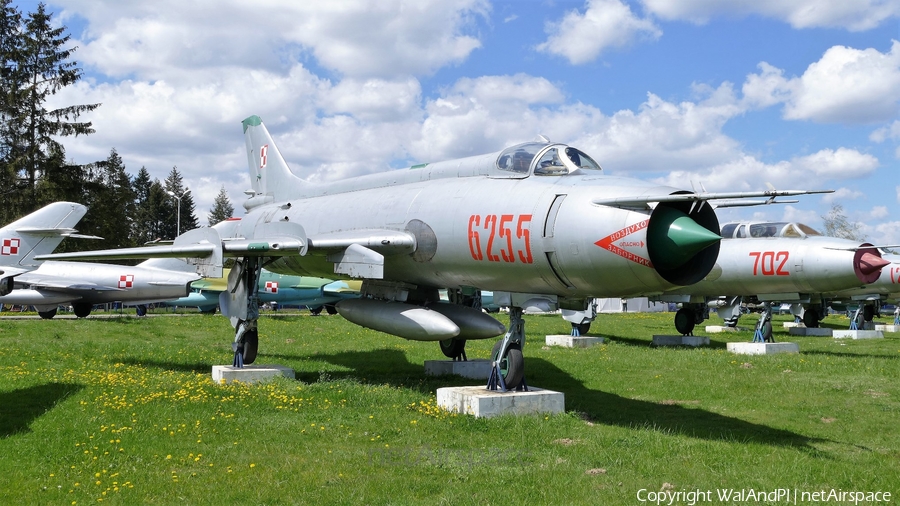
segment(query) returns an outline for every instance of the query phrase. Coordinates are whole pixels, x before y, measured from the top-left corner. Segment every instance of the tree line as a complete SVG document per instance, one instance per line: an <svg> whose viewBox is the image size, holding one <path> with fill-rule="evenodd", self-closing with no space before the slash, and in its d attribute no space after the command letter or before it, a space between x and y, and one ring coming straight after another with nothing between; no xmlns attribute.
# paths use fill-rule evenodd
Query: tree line
<svg viewBox="0 0 900 506"><path fill-rule="evenodd" d="M70 38L64 26L53 28L51 14L41 2L34 12L23 13L8 0L0 0L0 179L0 224L6 224L54 201L74 201L88 206L89 211L77 228L83 233L103 237L101 244L91 243L90 249L137 246L152 241L173 239L178 228L183 232L198 227L193 197L185 186L177 167L173 167L165 181L152 180L146 168L142 166L135 177L127 173L123 160L113 147L106 159L80 165L67 160L61 138L93 134L94 130L90 121L81 121L81 116L98 108L101 104L82 104L50 109L48 100L61 90L78 82L82 77L82 70L72 56L77 48L68 44ZM210 225L231 216L233 210L223 186L209 215ZM84 245L74 241L64 241L58 252ZM180 196L180 223L177 223L178 200Z"/></svg>

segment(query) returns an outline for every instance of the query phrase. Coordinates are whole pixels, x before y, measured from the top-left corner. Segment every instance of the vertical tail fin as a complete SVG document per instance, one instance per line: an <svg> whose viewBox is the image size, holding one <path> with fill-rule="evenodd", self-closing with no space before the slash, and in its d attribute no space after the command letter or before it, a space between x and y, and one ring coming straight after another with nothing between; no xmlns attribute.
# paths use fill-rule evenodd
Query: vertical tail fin
<svg viewBox="0 0 900 506"><path fill-rule="evenodd" d="M274 141L259 117L254 115L247 118L242 122L247 152L251 183L254 194L243 206L248 210L262 204L287 199L286 190L297 185L300 180L297 176L293 174L276 146Z"/></svg>
<svg viewBox="0 0 900 506"><path fill-rule="evenodd" d="M37 255L52 253L65 237L75 235L74 227L86 213L87 208L80 204L68 202L57 202L48 205L0 229L0 266L19 268L36 267L39 263L32 258Z"/></svg>

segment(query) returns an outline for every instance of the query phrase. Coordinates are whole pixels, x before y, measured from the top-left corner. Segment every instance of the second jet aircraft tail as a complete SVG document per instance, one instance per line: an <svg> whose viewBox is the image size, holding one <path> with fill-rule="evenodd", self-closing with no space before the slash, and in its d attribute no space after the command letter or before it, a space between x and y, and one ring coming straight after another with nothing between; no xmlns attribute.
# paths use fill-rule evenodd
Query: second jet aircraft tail
<svg viewBox="0 0 900 506"><path fill-rule="evenodd" d="M288 189L296 186L300 180L290 169L275 144L271 136L259 117L254 115L247 118L242 122L244 133L252 188L255 194L243 205L248 210L269 202L284 200Z"/></svg>

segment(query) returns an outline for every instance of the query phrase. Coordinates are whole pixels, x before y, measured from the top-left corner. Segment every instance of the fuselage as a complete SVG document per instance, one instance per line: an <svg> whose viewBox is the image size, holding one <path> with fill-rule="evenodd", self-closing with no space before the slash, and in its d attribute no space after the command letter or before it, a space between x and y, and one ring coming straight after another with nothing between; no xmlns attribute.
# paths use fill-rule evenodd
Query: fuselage
<svg viewBox="0 0 900 506"><path fill-rule="evenodd" d="M311 186L296 178L294 187L276 192L278 202L249 204L250 210L237 227L239 236L252 237L253 230L265 223L285 221L301 224L308 238L311 252L305 256L280 257L265 268L285 274L335 277L333 262L326 257L329 236L356 231L387 230L404 231L415 237L415 247L399 253L384 247L384 279L424 286L454 288L466 286L488 290L558 295L562 297L627 296L657 293L693 276L699 280L712 262L683 265L679 272L662 272L654 266L653 256L665 257L667 246L660 244L655 253L648 232L656 209L627 209L592 204L592 199L642 195L668 195L679 190L633 179L605 176L599 170L583 169L543 176L534 169L519 172L497 168L504 152ZM719 229L713 212L707 209L690 214L693 219L702 221L708 230ZM715 258L715 246L706 255Z"/></svg>

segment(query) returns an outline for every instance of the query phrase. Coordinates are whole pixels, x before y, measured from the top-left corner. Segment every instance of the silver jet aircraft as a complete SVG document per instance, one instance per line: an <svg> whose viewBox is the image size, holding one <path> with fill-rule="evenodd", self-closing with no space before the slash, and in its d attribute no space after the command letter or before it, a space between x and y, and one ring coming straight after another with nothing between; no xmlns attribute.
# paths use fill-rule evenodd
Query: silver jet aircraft
<svg viewBox="0 0 900 506"><path fill-rule="evenodd" d="M736 326L743 298L764 302L770 301L792 304L807 327L817 327L824 316L828 300L837 293L851 289L863 290L883 277L882 269L892 263L883 257L878 247L868 243L824 236L810 227L799 223L779 222L726 223L721 230L722 240L718 259L710 272L699 282L691 286L671 290L666 294L653 299L684 304L675 317L676 330L686 335L691 333L695 325L708 318L709 305L717 306L719 314L731 326Z"/></svg>
<svg viewBox="0 0 900 506"><path fill-rule="evenodd" d="M338 302L337 311L351 322L409 339L438 342L447 356L464 357L465 340L504 336L493 349L503 386L515 388L523 381L524 307L584 309L588 298L653 294L701 280L713 268L719 249L718 221L708 200L804 194L808 191L771 191L740 193L697 193L628 178L603 175L598 164L585 153L566 145L543 140L516 145L495 153L444 162L415 165L409 168L318 184L299 179L289 169L259 117L252 116L242 121L253 188L244 206L248 212L228 236L213 229L198 229L180 237L180 245L55 255L46 258L142 258L155 255L192 258L204 276L220 276L223 256L237 258L228 280L230 302L222 308L235 327L235 365L253 362L257 353L258 290L256 281L263 266L276 273L308 276L361 278L361 298ZM438 302L440 287L454 292L481 289L505 294L511 305L509 330L488 315L469 307Z"/></svg>
<svg viewBox="0 0 900 506"><path fill-rule="evenodd" d="M41 263L33 258L37 255L51 253L65 237L88 237L76 234L74 227L86 213L87 208L80 204L68 202L54 202L0 229L0 297L9 293L14 289L15 277L37 268Z"/></svg>
<svg viewBox="0 0 900 506"><path fill-rule="evenodd" d="M33 305L43 319L55 317L59 305L71 305L75 315L80 318L87 317L91 312L94 305L117 302L138 307L138 314L142 314L145 304L167 301L189 295L191 283L199 278L192 266L176 259L150 259L136 266L94 263L58 261L45 261L37 269L16 277L16 289L0 298L1 304Z"/></svg>

